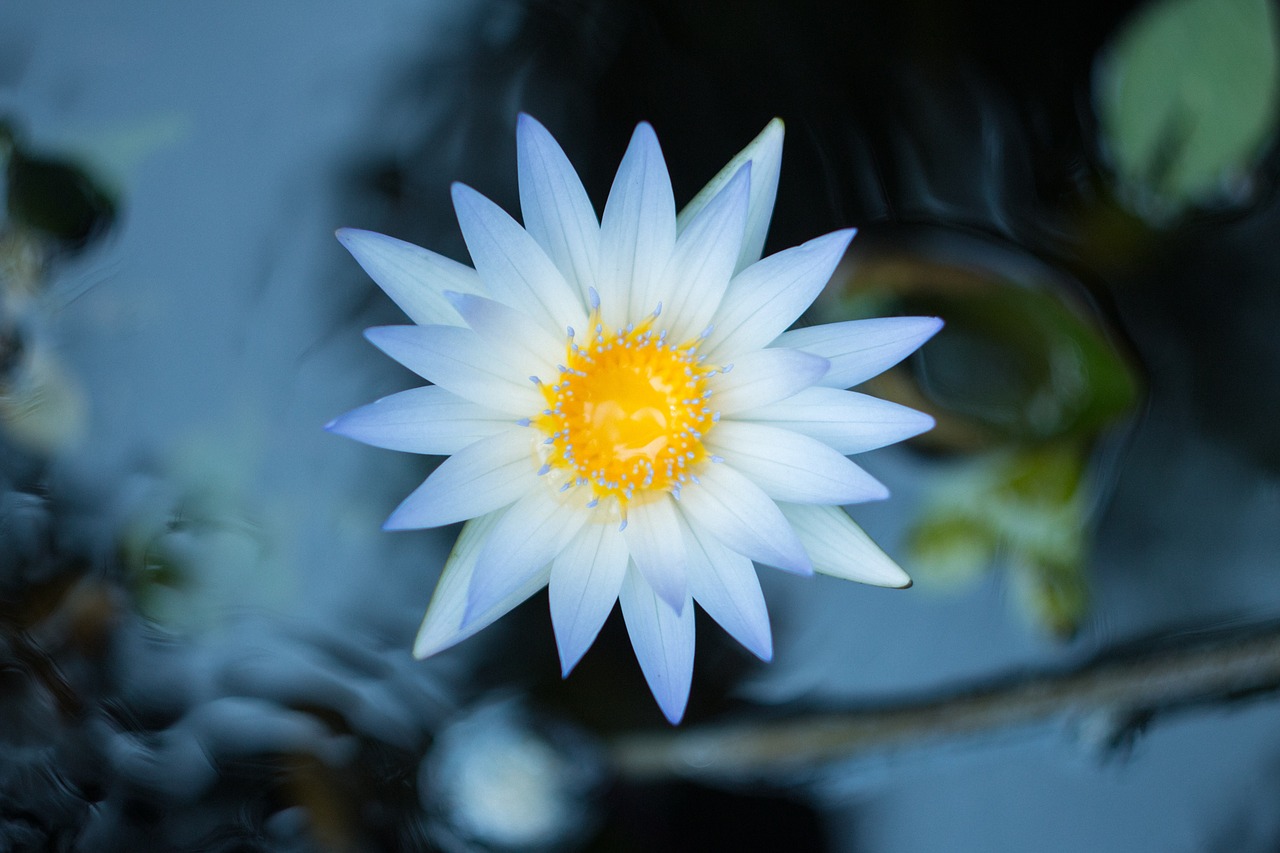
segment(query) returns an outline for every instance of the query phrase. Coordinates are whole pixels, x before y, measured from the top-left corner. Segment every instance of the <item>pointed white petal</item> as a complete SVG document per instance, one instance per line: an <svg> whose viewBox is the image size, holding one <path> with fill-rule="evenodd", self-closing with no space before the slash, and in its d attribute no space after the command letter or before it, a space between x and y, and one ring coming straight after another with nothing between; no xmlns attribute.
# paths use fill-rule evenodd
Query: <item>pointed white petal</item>
<svg viewBox="0 0 1280 853"><path fill-rule="evenodd" d="M624 538L632 559L649 586L670 606L679 612L687 596L686 567L687 559L683 546L674 501L664 494L656 499L633 504L628 507Z"/></svg>
<svg viewBox="0 0 1280 853"><path fill-rule="evenodd" d="M336 232L337 237L365 271L396 303L412 321L420 325L461 325L461 320L443 293L447 291L484 294L484 286L475 270L423 248L385 235L359 229L343 228Z"/></svg>
<svg viewBox="0 0 1280 853"><path fill-rule="evenodd" d="M892 402L856 392L826 387L811 387L803 390L784 400L735 415L737 419L770 425L798 432L823 442L843 454L856 454L892 444L918 435L932 428L935 422L931 416Z"/></svg>
<svg viewBox="0 0 1280 853"><path fill-rule="evenodd" d="M493 350L503 352L502 361L521 365L521 372L551 380L557 375L556 364L563 359L567 350L567 339L562 335L553 335L541 325L531 321L529 317L510 307L496 301L472 295L450 294L450 299L463 319Z"/></svg>
<svg viewBox="0 0 1280 853"><path fill-rule="evenodd" d="M615 524L588 522L553 562L549 586L549 603L563 675L567 676L594 641L617 600L628 563L627 546Z"/></svg>
<svg viewBox="0 0 1280 853"><path fill-rule="evenodd" d="M884 587L903 588L912 585L909 576L871 540L869 536L839 507L789 504L783 503L780 508L801 538L812 559L815 571L836 577Z"/></svg>
<svg viewBox="0 0 1280 853"><path fill-rule="evenodd" d="M539 590L548 581L548 571L536 574L505 598L498 601L482 613L478 613L463 628L463 616L466 606L468 589L480 550L502 513L493 513L468 522L463 528L441 575L414 644L413 653L416 658L424 658L450 647L492 623Z"/></svg>
<svg viewBox="0 0 1280 853"><path fill-rule="evenodd" d="M487 612L495 602L503 600L552 562L580 530L589 514L580 507L560 500L542 482L505 511L488 538L478 559L470 590L464 625L477 615Z"/></svg>
<svg viewBox="0 0 1280 853"><path fill-rule="evenodd" d="M470 444L515 425L511 416L460 398L438 386L424 386L393 394L341 415L325 426L327 430L374 446L407 452L446 455L455 453Z"/></svg>
<svg viewBox="0 0 1280 853"><path fill-rule="evenodd" d="M783 120L775 118L699 192L680 213L677 225L681 231L692 219L724 186L743 164L750 162L752 167L750 200L745 235L734 271L739 271L760 260L775 201L781 165L784 131Z"/></svg>
<svg viewBox="0 0 1280 853"><path fill-rule="evenodd" d="M712 331L703 348L712 360L722 360L766 346L796 320L814 301L828 281L856 232L851 228L820 237L770 256L749 267L734 277L712 322Z"/></svg>
<svg viewBox="0 0 1280 853"><path fill-rule="evenodd" d="M745 226L751 166L748 162L738 171L720 193L695 216L678 238L670 262L662 277L662 286L656 297L669 312L662 319L671 318L667 327L675 340L686 340L702 332L710 322L728 288ZM638 309L633 300L632 311Z"/></svg>
<svg viewBox="0 0 1280 853"><path fill-rule="evenodd" d="M519 416L526 416L545 408L545 401L526 376L520 374L519 367L507 362L470 328L437 325L424 327L408 326L373 327L365 331L366 338L392 358L424 378L470 401Z"/></svg>
<svg viewBox="0 0 1280 853"><path fill-rule="evenodd" d="M709 433L707 445L731 467L749 478L774 500L798 503L851 504L887 498L889 493L886 487L850 460L821 442L788 430L749 422L723 421Z"/></svg>
<svg viewBox="0 0 1280 853"><path fill-rule="evenodd" d="M708 533L695 531L681 518L682 533L689 560L689 589L693 597L711 617L748 650L764 661L772 659L772 645L769 618L755 568L751 560L730 550Z"/></svg>
<svg viewBox="0 0 1280 853"><path fill-rule="evenodd" d="M384 529L395 530L429 528L477 517L511 504L538 485L536 471L538 464L534 448L535 432L528 427L514 426L497 434L471 444L448 458L413 492L401 503L384 524Z"/></svg>
<svg viewBox="0 0 1280 853"><path fill-rule="evenodd" d="M679 507L689 525L699 532L706 530L732 550L757 561L799 574L811 574L812 566L801 542L774 502L746 476L733 470L726 464L706 464L698 472L699 482L683 489Z"/></svg>
<svg viewBox="0 0 1280 853"><path fill-rule="evenodd" d="M452 187L455 211L469 252L491 298L504 303L527 315L553 333L561 332L568 325L580 326L585 323L586 313L579 296L529 233L496 204L469 187L456 182Z"/></svg>
<svg viewBox="0 0 1280 853"><path fill-rule="evenodd" d="M695 643L694 609L690 601L678 613L656 595L635 569L627 572L620 593L620 603L630 638L645 678L663 714L673 725L679 723L685 712L691 685Z"/></svg>
<svg viewBox="0 0 1280 853"><path fill-rule="evenodd" d="M666 165L652 127L645 121L637 126L617 173L602 217L600 259L596 270L603 320L613 326L625 325L632 305L640 305L636 318L656 308L656 285L668 262L675 244L676 232L674 201Z"/></svg>
<svg viewBox="0 0 1280 853"><path fill-rule="evenodd" d="M841 322L798 329L783 333L771 346L803 350L831 360L831 368L819 383L829 387L848 388L861 383L893 366L920 347L943 326L942 320L933 317L890 317Z"/></svg>
<svg viewBox="0 0 1280 853"><path fill-rule="evenodd" d="M588 304L588 289L595 286L600 240L598 219L580 179L560 147L544 126L526 114L520 113L517 126L518 172L521 206L525 227L576 291L582 304Z"/></svg>
<svg viewBox="0 0 1280 853"><path fill-rule="evenodd" d="M713 391L709 406L723 415L754 409L786 398L818 382L827 370L827 363L824 359L796 350L779 348L760 350L747 353L736 359L728 372L711 378L709 384Z"/></svg>

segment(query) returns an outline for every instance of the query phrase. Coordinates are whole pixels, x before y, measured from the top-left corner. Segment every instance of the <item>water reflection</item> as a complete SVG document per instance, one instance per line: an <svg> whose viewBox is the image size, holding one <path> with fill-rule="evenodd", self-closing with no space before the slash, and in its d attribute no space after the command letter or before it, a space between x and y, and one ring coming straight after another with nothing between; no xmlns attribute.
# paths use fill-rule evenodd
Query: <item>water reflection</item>
<svg viewBox="0 0 1280 853"><path fill-rule="evenodd" d="M428 834L446 851L465 851L477 849L553 850L576 846L599 825L594 801L606 774L599 748L561 722L536 719L515 699L480 705L442 730L419 771L418 788L423 807L434 819L428 823Z"/></svg>

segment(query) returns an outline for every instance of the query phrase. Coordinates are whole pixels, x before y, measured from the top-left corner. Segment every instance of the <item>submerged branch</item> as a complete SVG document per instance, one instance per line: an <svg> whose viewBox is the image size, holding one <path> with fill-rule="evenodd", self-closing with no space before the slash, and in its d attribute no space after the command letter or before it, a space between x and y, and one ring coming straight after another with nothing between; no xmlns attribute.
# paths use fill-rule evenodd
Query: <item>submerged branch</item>
<svg viewBox="0 0 1280 853"><path fill-rule="evenodd" d="M621 736L610 745L616 773L635 780L671 776L733 780L783 773L944 740L1031 725L1067 715L1109 714L1114 719L1145 722L1170 710L1234 699L1280 687L1280 621L1188 636L1133 652L1112 653L1070 672L1024 674L1006 681L937 698L905 701L840 712L820 711L771 720L699 726L659 734L649 733Z"/></svg>

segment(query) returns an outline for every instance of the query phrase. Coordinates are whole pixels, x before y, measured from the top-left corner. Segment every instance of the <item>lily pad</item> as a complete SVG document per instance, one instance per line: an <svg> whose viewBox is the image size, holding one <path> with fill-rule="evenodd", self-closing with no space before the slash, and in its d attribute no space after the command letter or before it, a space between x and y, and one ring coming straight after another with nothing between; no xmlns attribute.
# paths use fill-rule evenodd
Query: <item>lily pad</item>
<svg viewBox="0 0 1280 853"><path fill-rule="evenodd" d="M1140 393L1139 373L1105 317L1085 296L1083 287L1067 274L998 242L964 236L936 234L889 245L870 239L861 246L857 262L839 270L814 312L825 323L875 313L941 316L947 326L907 364L869 383L869 391L933 414L939 426L917 441L939 449L967 451L1040 444L1061 439L1088 439L1133 410Z"/></svg>
<svg viewBox="0 0 1280 853"><path fill-rule="evenodd" d="M1186 208L1240 203L1249 197L1258 163L1275 133L1280 106L1280 46L1275 8L1270 0L1162 0L1143 9L1126 24L1102 56L1095 69L1095 99L1105 153L1110 158L1121 199L1147 220L1161 221L1174 217Z"/></svg>

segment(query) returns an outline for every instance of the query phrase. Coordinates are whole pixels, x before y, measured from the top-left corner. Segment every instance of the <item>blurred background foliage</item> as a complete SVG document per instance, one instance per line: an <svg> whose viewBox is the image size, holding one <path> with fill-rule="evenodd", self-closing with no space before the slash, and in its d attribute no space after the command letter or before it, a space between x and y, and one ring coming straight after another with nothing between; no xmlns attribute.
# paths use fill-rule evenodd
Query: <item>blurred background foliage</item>
<svg viewBox="0 0 1280 853"><path fill-rule="evenodd" d="M971 581L995 565L1007 565L1025 613L1054 635L1070 638L1088 611L1089 519L1100 503L1088 476L1096 445L1136 412L1143 385L1137 364L1113 324L1079 282L1004 243L921 229L868 245L839 272L812 313L821 321L890 314L932 314L946 318L947 326L934 343L906 364L868 383L869 391L933 414L939 425L915 443L941 458L921 515L909 535L907 556L913 571L923 583Z"/></svg>
<svg viewBox="0 0 1280 853"><path fill-rule="evenodd" d="M1184 214L1188 208L1239 207L1256 191L1258 166L1274 138L1280 98L1280 66L1277 55L1277 24L1275 7L1264 0L1165 0L1138 10L1112 39L1095 70L1094 93L1104 150L1115 178L1117 193L1143 218L1159 223Z"/></svg>

